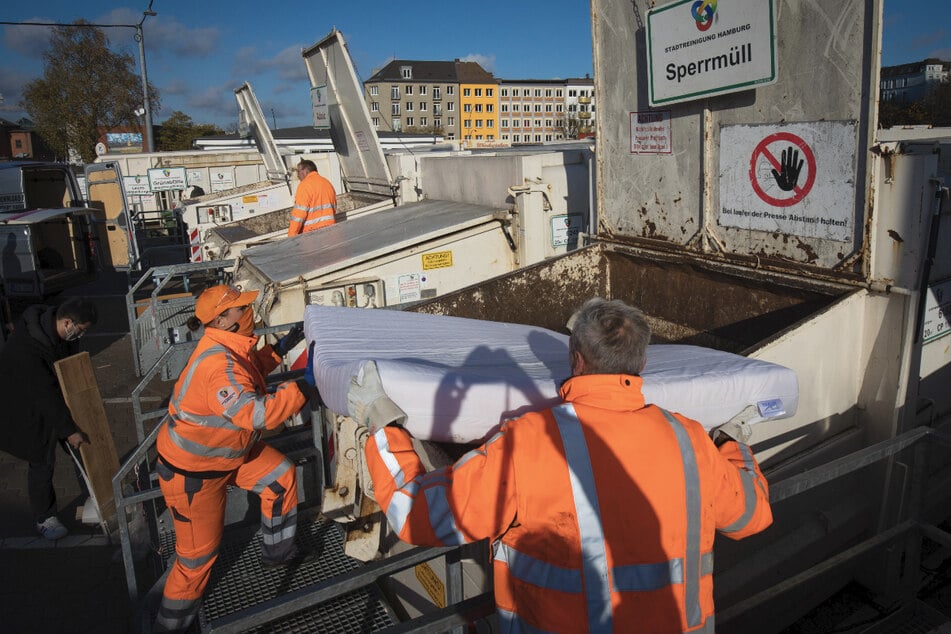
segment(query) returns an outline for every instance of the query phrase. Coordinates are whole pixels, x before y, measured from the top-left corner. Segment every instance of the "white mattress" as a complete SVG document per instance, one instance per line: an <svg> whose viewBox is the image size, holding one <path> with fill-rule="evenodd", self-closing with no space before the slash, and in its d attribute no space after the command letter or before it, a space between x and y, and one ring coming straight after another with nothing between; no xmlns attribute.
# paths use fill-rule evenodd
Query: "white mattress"
<svg viewBox="0 0 951 634"><path fill-rule="evenodd" d="M521 325L396 311L317 306L307 306L304 319L307 342L315 341L315 380L325 404L335 412L346 414L349 382L366 361L376 361L386 394L408 415L406 428L419 439L458 443L476 443L495 431L503 420L558 403L558 387L570 374L567 336L546 329ZM752 405L756 410L749 423L794 415L799 400L796 372L782 366L711 349L684 345L650 345L643 375L645 400L699 421L707 430L716 427Z"/></svg>

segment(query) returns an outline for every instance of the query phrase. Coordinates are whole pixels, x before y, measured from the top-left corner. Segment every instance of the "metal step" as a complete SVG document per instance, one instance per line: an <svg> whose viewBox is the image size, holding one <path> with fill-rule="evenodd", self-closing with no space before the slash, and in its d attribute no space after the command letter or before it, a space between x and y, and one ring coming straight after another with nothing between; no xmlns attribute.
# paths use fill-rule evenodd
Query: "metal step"
<svg viewBox="0 0 951 634"><path fill-rule="evenodd" d="M924 634L936 632L940 627L942 631L951 631L941 627L949 623L949 618L939 611L920 600L914 600L913 602L870 627L861 631L861 634Z"/></svg>
<svg viewBox="0 0 951 634"><path fill-rule="evenodd" d="M261 535L255 526L238 527L226 530L204 597L198 620L202 632L231 631L215 623L229 617L253 615L256 607L266 603L270 606L284 595L298 594L310 587L358 568L361 564L343 553L343 530L335 523L303 512L299 522L297 535L300 544L319 553L316 561L293 568L263 569L260 564ZM384 629L396 623L394 613L376 586L370 585L353 591L314 607L292 614L282 615L280 619L242 632L366 632ZM174 535L163 535L163 549L174 553Z"/></svg>

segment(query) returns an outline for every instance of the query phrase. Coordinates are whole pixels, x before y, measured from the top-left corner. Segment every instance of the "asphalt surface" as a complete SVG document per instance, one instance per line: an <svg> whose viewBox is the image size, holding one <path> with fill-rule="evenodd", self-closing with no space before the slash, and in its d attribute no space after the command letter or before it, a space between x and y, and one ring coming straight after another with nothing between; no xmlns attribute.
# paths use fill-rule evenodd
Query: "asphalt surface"
<svg viewBox="0 0 951 634"><path fill-rule="evenodd" d="M117 541L111 541L97 525L84 525L77 517L77 510L86 502L87 496L73 461L65 451L57 451L54 481L60 518L70 531L67 537L53 543L39 536L33 523L27 493L27 463L0 452L0 613L0 632L127 632L133 629L133 605L128 596L125 570ZM127 283L124 275L110 275L67 293L91 297L96 301L100 315L99 324L81 340L82 347L90 353L120 462L137 446L136 428L130 395L140 380L135 375L124 300ZM173 386L157 381L143 392L143 408L158 408ZM140 580L149 578L149 564L139 563ZM47 303L57 303L57 298L51 298Z"/></svg>

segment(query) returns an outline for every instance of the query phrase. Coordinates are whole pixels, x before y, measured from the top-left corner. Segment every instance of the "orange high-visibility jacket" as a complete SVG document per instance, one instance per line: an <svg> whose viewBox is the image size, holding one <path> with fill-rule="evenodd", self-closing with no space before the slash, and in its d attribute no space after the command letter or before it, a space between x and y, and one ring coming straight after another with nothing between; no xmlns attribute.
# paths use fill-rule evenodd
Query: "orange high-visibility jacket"
<svg viewBox="0 0 951 634"><path fill-rule="evenodd" d="M290 220L288 236L293 236L335 224L335 214L337 203L335 190L330 182L316 172L311 172L299 183L295 196L295 201Z"/></svg>
<svg viewBox="0 0 951 634"><path fill-rule="evenodd" d="M214 328L207 328L176 384L169 405L170 422L160 430L157 439L157 452L173 467L193 472L232 471L244 462L246 454L264 430L275 428L304 405L306 399L294 382L280 384L273 394L267 394L265 376L281 361L270 346L255 350L258 339Z"/></svg>
<svg viewBox="0 0 951 634"><path fill-rule="evenodd" d="M435 546L455 545L485 538L493 540L495 599L504 631L677 632L714 632L713 549L715 530L737 540L763 530L772 522L766 481L748 447L729 441L717 449L699 423L645 404L640 377L624 375L584 375L571 378L560 390L565 404L506 423L496 435L451 466L427 473L413 449L409 435L399 427L380 428L366 443L365 454L377 499L394 531L407 543Z"/></svg>

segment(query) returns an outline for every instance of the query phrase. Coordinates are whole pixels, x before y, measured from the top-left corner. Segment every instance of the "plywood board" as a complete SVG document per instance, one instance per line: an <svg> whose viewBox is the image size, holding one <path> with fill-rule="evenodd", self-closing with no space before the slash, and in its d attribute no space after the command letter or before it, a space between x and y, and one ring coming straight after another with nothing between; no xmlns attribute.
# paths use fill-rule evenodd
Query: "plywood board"
<svg viewBox="0 0 951 634"><path fill-rule="evenodd" d="M113 438L91 362L89 352L83 352L55 362L55 367L62 393L77 426L88 438L89 442L81 445L80 452L85 470L99 506L101 519L110 524L114 521L115 511L112 478L119 468L119 462Z"/></svg>

